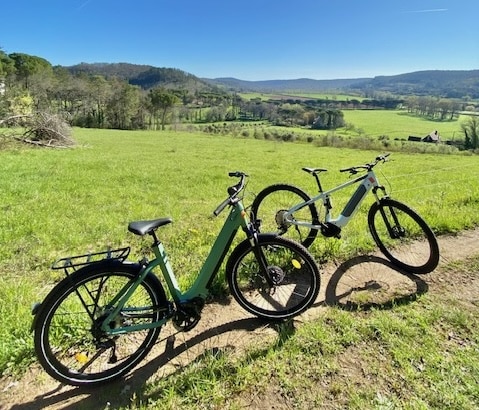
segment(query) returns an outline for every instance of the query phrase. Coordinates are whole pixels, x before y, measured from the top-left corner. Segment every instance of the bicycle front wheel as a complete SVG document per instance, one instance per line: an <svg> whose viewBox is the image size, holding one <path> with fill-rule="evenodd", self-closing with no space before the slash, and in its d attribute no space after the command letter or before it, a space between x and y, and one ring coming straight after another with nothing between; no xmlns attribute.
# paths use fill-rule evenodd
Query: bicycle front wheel
<svg viewBox="0 0 479 410"><path fill-rule="evenodd" d="M137 277L139 269L137 265L113 264L92 264L77 271L59 283L46 298L35 318L34 337L35 350L39 361L49 375L63 383L79 386L93 385L109 381L122 376L140 362L150 350L159 336L160 328L145 329L118 335L110 335L103 331L100 326L111 310L111 302L117 293ZM166 297L159 281L153 274L149 274L132 295L125 306L109 325L113 329L118 327L151 324L165 315L166 309Z"/></svg>
<svg viewBox="0 0 479 410"><path fill-rule="evenodd" d="M372 235L381 252L396 266L406 271L417 274L424 274L433 271L439 263L439 247L435 235L425 221L414 211L404 204L389 198L385 198L371 206L368 216L368 224Z"/></svg>
<svg viewBox="0 0 479 410"><path fill-rule="evenodd" d="M317 229L313 229L285 221L284 213L293 206L310 200L309 195L296 186L284 184L276 184L267 187L258 194L252 204L251 209L251 220L261 220L260 228L263 233L273 232L301 243L303 246L308 247L312 244L317 235ZM317 210L315 204L311 203L295 212L292 216L294 220L306 222L312 224L318 224L319 222Z"/></svg>
<svg viewBox="0 0 479 410"><path fill-rule="evenodd" d="M237 302L249 312L259 317L269 319L283 319L293 317L308 308L315 300L318 294L320 286L320 276L318 267L310 253L301 245L291 240L274 235L260 234L258 238L258 246L264 257L269 275L273 284L268 283L262 270L254 249L249 240L242 241L233 251L226 265L226 272L230 291Z"/></svg>

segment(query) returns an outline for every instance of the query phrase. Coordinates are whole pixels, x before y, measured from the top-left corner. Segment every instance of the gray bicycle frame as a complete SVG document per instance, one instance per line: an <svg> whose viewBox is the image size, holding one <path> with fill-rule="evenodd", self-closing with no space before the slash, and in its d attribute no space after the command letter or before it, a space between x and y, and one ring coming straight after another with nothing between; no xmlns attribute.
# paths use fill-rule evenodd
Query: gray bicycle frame
<svg viewBox="0 0 479 410"><path fill-rule="evenodd" d="M369 192L374 188L381 188L374 171L371 169L365 174L337 186L331 189L321 192L309 200L296 205L289 209L284 214L284 218L289 224L306 227L312 229L321 229L321 225L316 225L309 222L295 219L293 214L299 210L313 203L321 200L326 210L325 218L325 222L341 228L345 227L355 214L359 208L362 202ZM330 198L333 193L339 191L359 182L361 182L338 217L334 219L331 215ZM373 191L377 202L380 202L375 190Z"/></svg>

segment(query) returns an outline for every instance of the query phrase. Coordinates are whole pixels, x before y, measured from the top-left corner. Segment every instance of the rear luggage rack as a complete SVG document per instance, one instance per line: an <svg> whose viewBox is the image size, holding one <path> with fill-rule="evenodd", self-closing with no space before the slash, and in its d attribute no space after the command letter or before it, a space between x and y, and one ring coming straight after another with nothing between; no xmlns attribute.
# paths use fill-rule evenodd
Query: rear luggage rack
<svg viewBox="0 0 479 410"><path fill-rule="evenodd" d="M114 260L122 262L128 257L130 250L130 246L122 248L114 249L109 248L105 251L89 253L81 255L65 257L54 262L51 268L55 270L63 269L66 276L68 276L80 267L95 263L101 262L107 260Z"/></svg>

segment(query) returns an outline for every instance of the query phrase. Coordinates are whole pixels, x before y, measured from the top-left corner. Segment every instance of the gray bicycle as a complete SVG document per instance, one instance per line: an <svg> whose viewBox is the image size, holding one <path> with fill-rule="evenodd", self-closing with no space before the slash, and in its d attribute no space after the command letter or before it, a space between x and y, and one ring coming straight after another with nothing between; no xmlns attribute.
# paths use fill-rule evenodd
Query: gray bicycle
<svg viewBox="0 0 479 410"><path fill-rule="evenodd" d="M429 226L416 212L406 205L389 197L384 186L380 183L374 169L377 164L386 162L390 154L377 156L373 162L340 170L340 172L348 173L355 178L327 190L323 190L319 175L327 170L323 168L301 168L315 178L320 193L311 197L304 191L296 186L285 184L274 184L263 189L256 197L251 208L251 218L260 222L262 232L274 232L299 242L308 247L313 243L319 231L323 236L339 238L342 230L352 219L368 193L372 192L375 200L368 212L368 226L374 240L382 253L397 267L406 271L417 274L424 274L433 271L439 263L439 248L435 235ZM354 184L359 185L337 218L333 217L331 195ZM324 209L324 218L320 219L316 203L322 204Z"/></svg>

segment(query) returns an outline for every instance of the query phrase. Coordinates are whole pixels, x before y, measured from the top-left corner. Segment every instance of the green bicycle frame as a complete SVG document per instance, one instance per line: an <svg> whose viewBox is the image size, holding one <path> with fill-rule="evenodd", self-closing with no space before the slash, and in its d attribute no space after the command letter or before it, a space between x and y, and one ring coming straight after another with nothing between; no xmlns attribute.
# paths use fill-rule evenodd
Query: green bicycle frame
<svg viewBox="0 0 479 410"><path fill-rule="evenodd" d="M138 277L120 291L110 303L112 310L102 323L102 330L108 334L115 335L162 326L172 317L170 315L156 322L120 327L112 329L109 324L122 312L135 314L135 312L150 309L152 307L138 308L123 308L139 285L154 268L159 266L161 270L168 289L175 303L178 304L192 299L196 297L206 298L208 294L208 289L216 275L222 263L239 228L242 227L250 240L254 241L250 228L250 221L241 200L235 199L230 212L192 286L184 292L181 291L164 246L160 241L155 241L153 248L155 258L142 267Z"/></svg>

